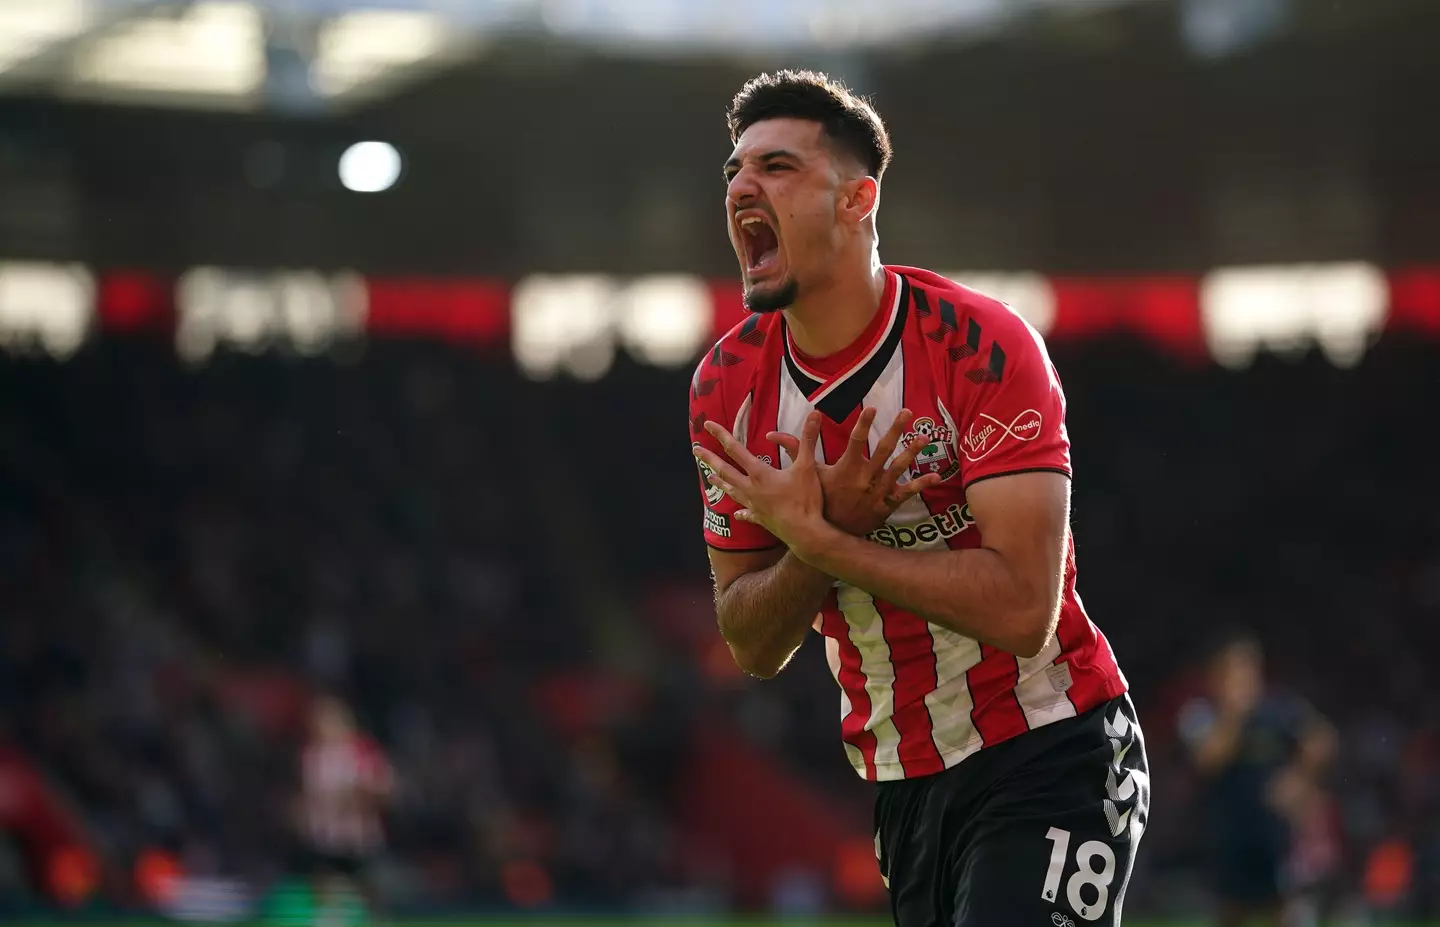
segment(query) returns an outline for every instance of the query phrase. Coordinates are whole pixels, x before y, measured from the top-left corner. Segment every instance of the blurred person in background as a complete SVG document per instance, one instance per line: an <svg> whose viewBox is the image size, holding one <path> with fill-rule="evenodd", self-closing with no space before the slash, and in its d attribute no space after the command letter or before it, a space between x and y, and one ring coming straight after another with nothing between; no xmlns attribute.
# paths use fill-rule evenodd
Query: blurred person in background
<svg viewBox="0 0 1440 927"><path fill-rule="evenodd" d="M886 128L869 104L823 74L788 71L754 78L735 96L728 119L734 150L724 167L727 218L751 316L716 345L694 374L690 410L720 629L738 665L759 678L777 675L813 628L821 633L843 698L842 738L855 771L876 784L876 853L899 927L1087 922L1117 926L1150 799L1145 749L1120 666L1078 599L1069 526L1070 462L1063 392L1040 335L1007 306L925 270L881 264L875 230L881 178L892 152Z"/></svg>
<svg viewBox="0 0 1440 927"><path fill-rule="evenodd" d="M313 890L317 923L345 923L348 905L362 902L372 918L381 912L380 900L371 882L370 865L384 846L383 808L393 789L394 779L390 764L377 742L358 728L349 706L334 696L319 697L312 708L311 732L301 757L301 834Z"/></svg>
<svg viewBox="0 0 1440 927"><path fill-rule="evenodd" d="M1336 737L1330 723L1297 695L1266 690L1260 641L1246 632L1232 632L1218 639L1207 667L1207 694L1188 703L1180 713L1180 734L1202 779L1203 818L1208 824L1214 888L1220 903L1219 925L1229 927L1257 920L1269 924L1293 923L1300 909L1296 882L1290 874L1295 834L1307 825L1323 792L1322 775L1335 753Z"/></svg>

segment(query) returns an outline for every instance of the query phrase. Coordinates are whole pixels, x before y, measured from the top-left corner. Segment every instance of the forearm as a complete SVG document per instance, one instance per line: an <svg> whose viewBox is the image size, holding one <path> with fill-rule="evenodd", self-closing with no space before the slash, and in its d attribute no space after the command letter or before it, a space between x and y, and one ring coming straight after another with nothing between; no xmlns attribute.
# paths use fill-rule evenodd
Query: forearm
<svg viewBox="0 0 1440 927"><path fill-rule="evenodd" d="M823 603L834 580L788 552L769 568L737 577L717 598L717 623L738 664L749 673L765 679L774 676L803 641Z"/></svg>
<svg viewBox="0 0 1440 927"><path fill-rule="evenodd" d="M1054 630L1055 604L1053 597L1026 587L998 552L985 548L918 552L896 550L831 529L804 544L804 559L816 569L925 618L929 622L1012 653L1028 657L1043 648Z"/></svg>

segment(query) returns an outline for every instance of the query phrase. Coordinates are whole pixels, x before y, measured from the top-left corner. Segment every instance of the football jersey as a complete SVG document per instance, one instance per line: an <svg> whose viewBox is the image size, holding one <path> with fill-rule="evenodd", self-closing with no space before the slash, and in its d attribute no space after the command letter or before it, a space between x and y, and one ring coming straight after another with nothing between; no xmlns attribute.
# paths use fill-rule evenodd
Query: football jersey
<svg viewBox="0 0 1440 927"><path fill-rule="evenodd" d="M773 430L799 435L809 411L823 413L818 456L830 464L839 459L863 407L877 409L869 443L872 451L903 407L916 416L900 447L921 435L928 439L909 475L940 474L940 483L905 502L868 539L887 547L914 551L978 548L983 541L967 504L966 489L980 480L1036 470L1072 475L1063 391L1040 335L1008 306L926 270L887 266L887 283L877 317L852 348L817 362L796 349L781 312L751 315L719 341L700 363L691 382L690 423L691 441L725 456L703 424L717 420L762 461L782 468L791 464L788 453L764 437ZM935 624L846 583L835 581L813 626L824 639L829 666L841 689L841 730L846 752L858 774L875 781L911 778L940 772L982 749L1046 724L1075 716L1126 691L1127 685L1106 639L1087 616L1077 592L1073 541L1067 545L1058 629L1047 647L1033 658L1018 657ZM770 549L780 542L760 526L734 519L737 503L711 482L708 467L700 465L704 540L721 551Z"/></svg>

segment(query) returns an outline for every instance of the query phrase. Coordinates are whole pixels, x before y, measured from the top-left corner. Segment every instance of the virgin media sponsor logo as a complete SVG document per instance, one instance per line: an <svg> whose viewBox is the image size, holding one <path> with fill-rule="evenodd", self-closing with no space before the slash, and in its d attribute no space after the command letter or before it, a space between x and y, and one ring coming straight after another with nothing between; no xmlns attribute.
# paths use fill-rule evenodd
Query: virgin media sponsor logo
<svg viewBox="0 0 1440 927"><path fill-rule="evenodd" d="M968 461L975 462L983 459L1010 438L1020 441L1031 441L1038 437L1043 427L1043 418L1036 409L1027 409L1008 422L982 412L978 419L971 423L961 441L962 450Z"/></svg>

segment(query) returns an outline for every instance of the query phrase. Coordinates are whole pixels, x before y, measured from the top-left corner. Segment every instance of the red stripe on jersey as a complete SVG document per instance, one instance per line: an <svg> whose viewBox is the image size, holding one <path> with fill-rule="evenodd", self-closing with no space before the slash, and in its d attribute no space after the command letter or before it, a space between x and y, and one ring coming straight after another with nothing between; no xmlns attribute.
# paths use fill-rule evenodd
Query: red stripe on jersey
<svg viewBox="0 0 1440 927"><path fill-rule="evenodd" d="M934 640L925 621L887 602L876 599L875 606L882 619L882 625L895 675L893 686L893 720L900 737L898 754L907 779L942 772L945 765L933 741L933 721L925 697L936 690L938 684Z"/></svg>
<svg viewBox="0 0 1440 927"><path fill-rule="evenodd" d="M858 749L863 757L866 778L873 781L877 779L875 763L877 741L874 733L866 729L872 712L872 705L865 687L866 679L861 670L861 655L849 637L849 627L839 609L836 592L832 587L822 608L822 626L824 635L837 641L840 664L837 679L843 690L850 697L851 710L842 720L842 739Z"/></svg>
<svg viewBox="0 0 1440 927"><path fill-rule="evenodd" d="M986 747L1028 731L1029 725L1014 690L1018 682L1018 662L1016 656L982 643L981 647L982 661L968 671L967 678L973 703L971 718Z"/></svg>

